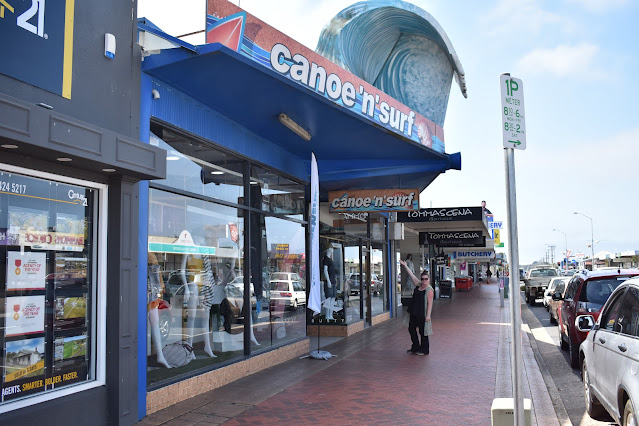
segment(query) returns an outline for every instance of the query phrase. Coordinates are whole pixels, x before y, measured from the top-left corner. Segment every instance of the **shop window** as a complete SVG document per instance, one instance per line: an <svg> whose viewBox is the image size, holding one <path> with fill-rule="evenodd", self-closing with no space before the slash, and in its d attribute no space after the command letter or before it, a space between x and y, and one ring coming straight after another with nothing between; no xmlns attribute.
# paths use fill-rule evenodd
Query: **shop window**
<svg viewBox="0 0 639 426"><path fill-rule="evenodd" d="M237 209L152 188L149 196L150 204L148 245L147 356L147 384L152 387L184 374L236 358L244 356L244 317L250 313L251 320L257 316L257 302L251 286L250 310L244 307L244 221Z"/></svg>
<svg viewBox="0 0 639 426"><path fill-rule="evenodd" d="M242 204L244 195L243 176L243 169L245 162L238 157L229 154L206 143L184 135L175 131L153 124L150 139L151 144L167 150L167 179L153 181L158 185L163 185L180 190L236 204Z"/></svg>
<svg viewBox="0 0 639 426"><path fill-rule="evenodd" d="M284 219L253 213L255 230L251 240L251 255L252 271L251 282L254 288L258 306L257 317L254 322L254 338L252 342L252 352L303 338L306 334L306 315L307 297L305 239L306 229L302 224Z"/></svg>
<svg viewBox="0 0 639 426"><path fill-rule="evenodd" d="M0 412L10 408L11 402L35 396L31 401L38 402L54 396L62 390L83 390L92 382L94 386L102 385L96 381L98 357L96 346L98 341L104 342L104 330L98 329L97 311L103 312L104 300L99 297L97 265L104 263L97 260L97 226L98 208L106 208L102 186L46 174L35 177L27 175L30 171L0 166L0 256L7 260L0 263L0 340L2 347L0 362L2 386Z"/></svg>
<svg viewBox="0 0 639 426"><path fill-rule="evenodd" d="M304 214L305 204L305 186L269 170L254 165L251 169L250 185L251 197L251 206L270 213L295 216Z"/></svg>

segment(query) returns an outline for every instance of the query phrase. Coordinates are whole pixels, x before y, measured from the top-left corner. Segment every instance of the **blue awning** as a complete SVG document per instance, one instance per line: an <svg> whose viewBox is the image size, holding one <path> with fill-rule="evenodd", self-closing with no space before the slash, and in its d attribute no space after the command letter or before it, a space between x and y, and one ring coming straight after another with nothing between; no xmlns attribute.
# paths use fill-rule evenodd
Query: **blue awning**
<svg viewBox="0 0 639 426"><path fill-rule="evenodd" d="M322 196L328 191L342 189L415 188L424 189L440 174L449 169L461 169L461 154L443 154L421 145L361 117L257 63L219 44L185 47L181 41L180 47L162 50L145 58L142 64L143 72L213 109L291 154L307 165L306 169L310 174L310 153L315 152L319 165ZM286 114L311 134L311 141L307 142L280 123L277 116L281 113ZM150 28L140 25L140 29L154 31Z"/></svg>

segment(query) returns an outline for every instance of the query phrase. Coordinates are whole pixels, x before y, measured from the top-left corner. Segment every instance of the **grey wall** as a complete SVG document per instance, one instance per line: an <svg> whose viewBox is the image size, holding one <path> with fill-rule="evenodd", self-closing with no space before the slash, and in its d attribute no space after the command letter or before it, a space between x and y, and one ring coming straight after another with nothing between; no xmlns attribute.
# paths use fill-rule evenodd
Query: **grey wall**
<svg viewBox="0 0 639 426"><path fill-rule="evenodd" d="M33 103L43 103L53 106L55 111L139 140L139 100L140 70L140 50L137 44L137 0L127 1L82 0L75 3L72 93L70 100L6 76L0 74L0 91L13 97ZM115 34L117 47L115 59L111 60L104 56L104 39L105 33Z"/></svg>

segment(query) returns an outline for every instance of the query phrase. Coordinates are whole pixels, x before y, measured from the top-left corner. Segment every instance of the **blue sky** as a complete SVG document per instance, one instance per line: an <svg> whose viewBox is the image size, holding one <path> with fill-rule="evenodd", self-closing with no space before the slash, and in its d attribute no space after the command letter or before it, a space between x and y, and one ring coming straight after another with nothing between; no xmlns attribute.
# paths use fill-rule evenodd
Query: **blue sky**
<svg viewBox="0 0 639 426"><path fill-rule="evenodd" d="M449 37L464 68L468 87L468 100L463 97L458 87L453 83L444 127L447 153L462 152L462 170L445 172L421 194L422 207L445 207L479 205L484 198L496 219L506 221L505 167L501 128L499 75L505 71L523 80L526 112L527 150L515 152L520 263L527 264L544 257L549 245L556 245L556 257L563 255L566 245L571 252L590 254L591 222L577 211L593 218L594 252L639 250L639 222L635 217L639 202L633 192L639 180L634 173L639 166L639 90L635 81L639 62L638 40L639 2L628 0L558 0L480 1L413 0L414 4L424 9L437 20ZM323 25L354 0L233 0L245 10L314 50ZM174 2L166 0L139 0L138 15L147 17L167 32L175 36L204 29L205 0L184 0L176 12ZM201 34L184 40L197 44L204 43Z"/></svg>

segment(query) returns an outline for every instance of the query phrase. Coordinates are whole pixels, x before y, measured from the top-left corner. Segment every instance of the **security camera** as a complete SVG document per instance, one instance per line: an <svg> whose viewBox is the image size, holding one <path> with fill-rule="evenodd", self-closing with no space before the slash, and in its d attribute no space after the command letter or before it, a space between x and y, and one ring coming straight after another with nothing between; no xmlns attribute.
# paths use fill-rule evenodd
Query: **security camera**
<svg viewBox="0 0 639 426"><path fill-rule="evenodd" d="M153 89L152 91L152 95L153 99L158 99L160 98L160 94L158 90L157 89Z"/></svg>

